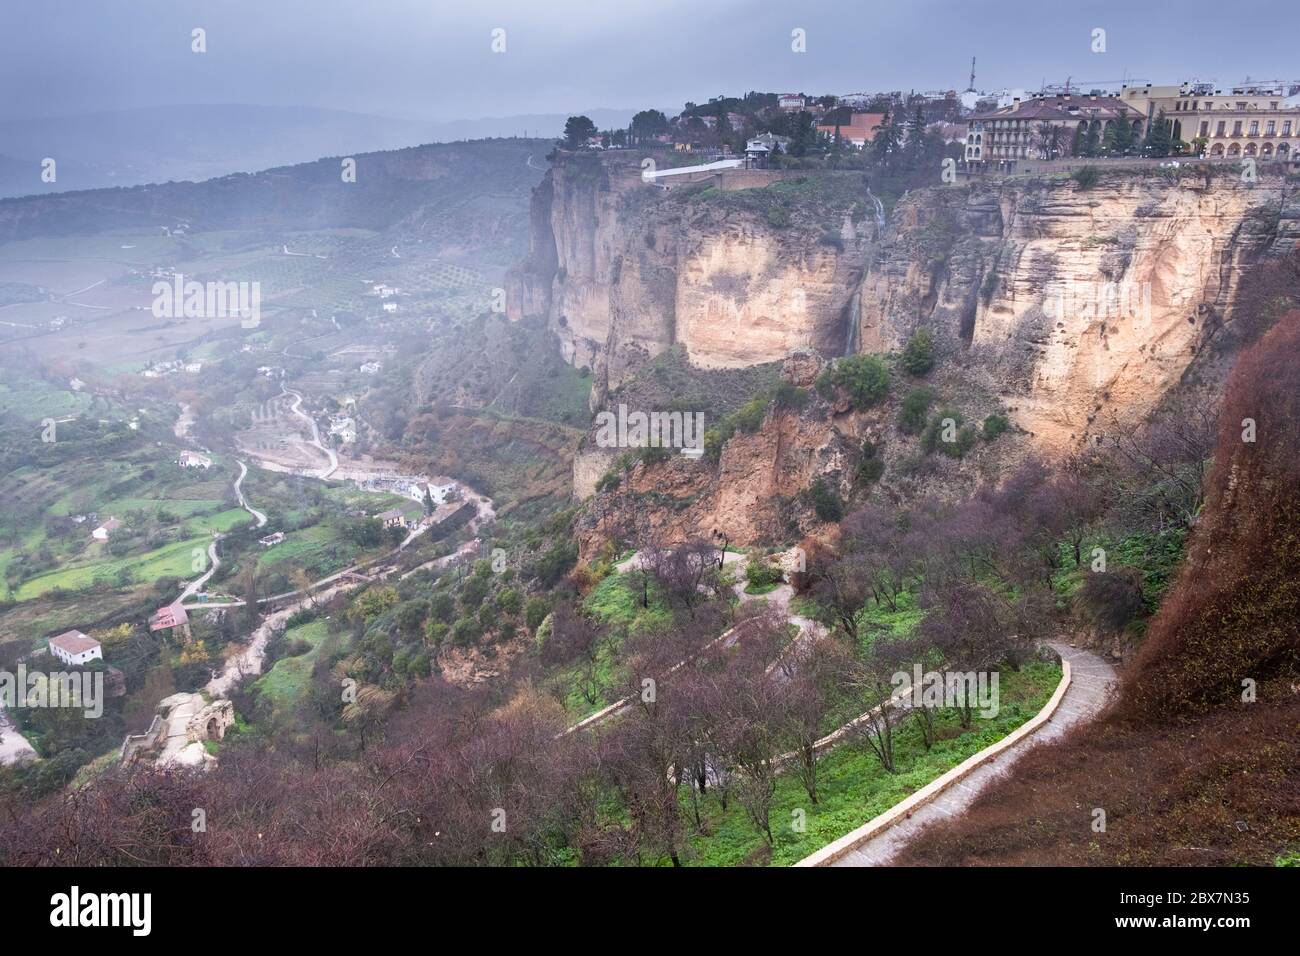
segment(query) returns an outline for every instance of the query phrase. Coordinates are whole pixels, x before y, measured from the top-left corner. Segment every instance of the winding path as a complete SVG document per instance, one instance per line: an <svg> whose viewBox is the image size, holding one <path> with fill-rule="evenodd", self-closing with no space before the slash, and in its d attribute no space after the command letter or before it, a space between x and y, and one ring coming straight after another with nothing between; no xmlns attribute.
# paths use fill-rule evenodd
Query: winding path
<svg viewBox="0 0 1300 956"><path fill-rule="evenodd" d="M1116 675L1113 667L1096 653L1057 642L1047 642L1070 666L1071 681L1050 720L1023 741L997 754L965 776L953 783L910 815L831 861L830 866L888 866L897 854L928 825L957 816L966 811L985 790L1008 773L1021 756L1036 744L1056 740L1076 725L1092 720L1107 704L1115 687Z"/></svg>
<svg viewBox="0 0 1300 956"><path fill-rule="evenodd" d="M312 438L309 444L318 449L329 458L329 467L314 477L326 479L338 469L339 461L336 452L324 446L320 439L318 427L314 418L301 410L300 406L304 397L298 392L288 388L281 383L282 393L294 396L294 401L291 407L293 413L306 421L310 429Z"/></svg>
<svg viewBox="0 0 1300 956"><path fill-rule="evenodd" d="M191 598L208 582L220 565L220 561L217 550L217 544L225 535L216 532L208 548L209 564L208 570L200 577L187 585L175 603L182 603ZM262 527L268 522L265 514L251 507L241 489L242 482L247 475L247 467L242 460L236 460L240 467L240 473L233 483L233 489L241 507L249 512L255 520L257 529Z"/></svg>
<svg viewBox="0 0 1300 956"><path fill-rule="evenodd" d="M265 514L253 508L248 502L242 490L242 483L248 472L246 464L241 460L236 459L241 471L233 486L239 504L254 517L257 529L263 527L268 522Z"/></svg>

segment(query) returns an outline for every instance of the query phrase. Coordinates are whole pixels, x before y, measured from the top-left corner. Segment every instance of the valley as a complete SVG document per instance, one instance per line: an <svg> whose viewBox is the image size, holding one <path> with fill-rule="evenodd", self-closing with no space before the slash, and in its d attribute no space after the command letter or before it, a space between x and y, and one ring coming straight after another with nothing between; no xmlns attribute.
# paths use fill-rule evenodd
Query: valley
<svg viewBox="0 0 1300 956"><path fill-rule="evenodd" d="M58 824L77 863L121 862L58 797L87 792L125 829L137 786L174 822L191 806L237 807L204 839L149 848L150 861L220 865L760 866L1048 861L1059 844L1079 863L1188 862L1184 844L1201 840L1214 863L1265 865L1288 858L1300 836L1285 787L1293 734L1250 750L1263 782L1253 796L1182 775L1253 818L1258 838L1231 842L1200 814L1167 849L1145 832L1091 848L1072 835L1068 796L1041 796L1057 769L1091 795L1090 765L1122 777L1095 732L1138 754L1201 729L1210 766L1235 767L1216 729L1243 678L1258 684L1275 728L1294 712L1294 596L1278 570L1262 594L1208 535L1292 561L1275 529L1223 529L1244 498L1284 518L1295 477L1278 450L1290 427L1300 238L1296 172L1280 161L1245 179L1237 162L1086 157L1086 166L932 174L958 145L920 127L880 154L824 137L789 161L720 159L709 149L499 139L361 154L351 183L332 159L212 180L0 201L0 574L0 667L35 666L69 646L101 650L86 666L115 686L102 719L25 706L5 710L0 796L19 823L0 826L0 858L50 863L34 832ZM1175 824L1149 780L1130 773L1115 790L1152 831ZM1198 606L1198 581L1221 559L1264 616L1236 615L1230 592ZM630 436L629 411L655 423L699 415L699 442ZM938 673L939 700L902 704L913 671ZM1009 832L1042 804L1055 834ZM746 119L785 129L779 108L759 100ZM1206 638L1213 614L1236 636L1230 653ZM1255 458L1237 433L1248 419L1265 437ZM295 793L291 810L253 792Z"/></svg>

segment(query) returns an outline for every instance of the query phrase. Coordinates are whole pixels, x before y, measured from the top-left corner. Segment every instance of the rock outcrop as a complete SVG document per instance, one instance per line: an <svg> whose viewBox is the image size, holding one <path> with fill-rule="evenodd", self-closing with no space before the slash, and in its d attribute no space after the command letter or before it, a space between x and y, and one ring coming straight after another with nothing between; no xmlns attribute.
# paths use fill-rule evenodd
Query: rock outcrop
<svg viewBox="0 0 1300 956"><path fill-rule="evenodd" d="M1218 175L1148 176L1116 175L1087 190L1072 180L1021 180L949 190L926 190L905 197L896 208L886 237L873 251L860 298L858 340L864 352L897 350L919 325L931 326L947 353L964 353L995 382L1016 423L1048 450L1063 451L1085 440L1094 421L1141 420L1179 379L1231 311L1245 269L1263 255L1286 253L1300 238L1300 207L1293 199L1280 209L1282 183L1276 179L1247 184L1225 171Z"/></svg>
<svg viewBox="0 0 1300 956"><path fill-rule="evenodd" d="M992 413L1007 414L1014 428L994 458L1005 468L1030 451L1052 456L1074 450L1105 428L1140 422L1171 391L1231 320L1246 271L1261 259L1290 253L1300 241L1300 201L1287 197L1284 180L1270 173L1247 183L1231 167L1112 169L1090 185L1071 178L1016 178L916 190L900 199L877 233L860 173L835 173L732 194L719 187L662 188L641 182L633 157L561 157L534 195L532 254L508 279L509 316L544 315L568 361L594 369L593 411L650 360L676 346L696 369L734 369L787 358L785 380L808 390L823 361L852 352L895 353L923 325L932 331L940 369L929 380L943 402L955 402L974 423ZM735 432L713 460L661 459L628 467L589 508L581 537L585 555L602 536L626 536L629 517L639 509L654 531L722 534L741 544L782 538L811 530L796 498L818 476L849 492L864 440L878 433L898 444L883 410L852 414L843 401L822 404L822 417L773 409L757 432ZM575 457L574 486L578 498L591 496L608 468L622 468L619 452L596 447L589 437ZM961 463L962 484L973 470L987 478L998 463Z"/></svg>
<svg viewBox="0 0 1300 956"><path fill-rule="evenodd" d="M795 348L808 345L828 355L843 354L851 327L849 307L859 285L868 235L846 212L819 212L823 219L797 215L776 225L764 215L762 203L729 203L725 191L669 190L642 181L633 157L577 156L563 154L534 193L530 257L507 277L507 313L512 319L542 314L559 340L567 362L594 369L593 407L601 406L606 389L616 387L640 366L675 343L683 346L692 364L707 368L729 368L779 360Z"/></svg>

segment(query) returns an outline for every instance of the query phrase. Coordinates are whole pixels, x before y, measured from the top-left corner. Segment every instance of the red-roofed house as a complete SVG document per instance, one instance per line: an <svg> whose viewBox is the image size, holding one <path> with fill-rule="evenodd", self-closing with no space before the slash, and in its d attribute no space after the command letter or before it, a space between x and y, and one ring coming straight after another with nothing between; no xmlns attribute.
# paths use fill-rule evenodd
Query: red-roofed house
<svg viewBox="0 0 1300 956"><path fill-rule="evenodd" d="M71 630L48 640L49 652L65 663L71 665L81 665L95 659L103 659L101 644L78 630Z"/></svg>
<svg viewBox="0 0 1300 956"><path fill-rule="evenodd" d="M878 113L854 112L849 117L849 122L840 124L838 128L841 140L860 147L873 140L877 130L885 122L886 114ZM818 132L832 137L838 127L833 123L822 123L817 126Z"/></svg>
<svg viewBox="0 0 1300 956"><path fill-rule="evenodd" d="M186 625L188 621L188 615L184 607L180 603L160 608L151 616L149 624L151 632Z"/></svg>

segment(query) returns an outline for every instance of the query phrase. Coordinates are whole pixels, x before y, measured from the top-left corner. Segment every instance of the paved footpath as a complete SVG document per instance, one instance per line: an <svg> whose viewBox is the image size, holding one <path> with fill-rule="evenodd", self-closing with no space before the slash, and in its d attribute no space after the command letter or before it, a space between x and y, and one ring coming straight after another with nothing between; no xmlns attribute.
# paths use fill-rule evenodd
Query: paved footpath
<svg viewBox="0 0 1300 956"><path fill-rule="evenodd" d="M833 866L871 866L888 865L899 851L930 823L954 817L964 812L987 787L1005 774L1026 751L1039 743L1058 739L1068 730L1080 723L1092 720L1108 702L1115 686L1115 671L1111 665L1095 653L1056 642L1048 643L1072 667L1072 680L1051 720L1017 746L997 755L903 820L836 860Z"/></svg>

